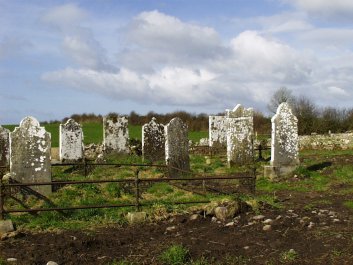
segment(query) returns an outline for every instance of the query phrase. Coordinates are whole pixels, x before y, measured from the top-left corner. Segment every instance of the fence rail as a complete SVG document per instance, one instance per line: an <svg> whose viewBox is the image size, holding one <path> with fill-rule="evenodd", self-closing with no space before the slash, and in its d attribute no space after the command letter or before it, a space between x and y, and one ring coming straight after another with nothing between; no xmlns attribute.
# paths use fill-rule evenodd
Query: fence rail
<svg viewBox="0 0 353 265"><path fill-rule="evenodd" d="M3 175L0 175L0 219L4 219L5 214L19 212L29 212L27 213L36 212L52 211L75 210L86 209L103 208L111 208L134 207L139 211L144 206L148 206L152 204L151 202L140 202L140 184L148 182L153 183L158 182L189 181L204 181L202 182L213 180L239 180L240 184L250 181L250 189L248 186L249 191L253 191L255 184L255 169L252 173L244 172L231 176L185 177L151 178L140 178L139 175L140 170L135 170L135 178L102 180L91 180L75 181L71 180L67 181L57 181L28 183L20 183L10 179L9 183L4 183L3 179ZM14 187L18 187L27 191L33 192L33 194L37 194L34 190L28 187L35 186L41 186L48 185L52 186L57 185L67 185L90 184L100 184L103 183L135 183L135 202L126 204L87 205L67 207L36 208L34 209L29 208L23 209L5 209L4 204L7 194L6 190ZM80 166L85 165L85 174L86 172L86 167L90 165L95 166L119 166L142 167L148 167L171 168L170 166L162 165L136 164L103 163L102 163L65 163L61 164L52 164L52 166ZM194 201L172 202L172 204L189 204L208 203L208 200L201 200L199 201ZM195 175L196 173L181 170L182 172ZM248 184L244 184L245 187ZM43 196L46 200L49 200Z"/></svg>

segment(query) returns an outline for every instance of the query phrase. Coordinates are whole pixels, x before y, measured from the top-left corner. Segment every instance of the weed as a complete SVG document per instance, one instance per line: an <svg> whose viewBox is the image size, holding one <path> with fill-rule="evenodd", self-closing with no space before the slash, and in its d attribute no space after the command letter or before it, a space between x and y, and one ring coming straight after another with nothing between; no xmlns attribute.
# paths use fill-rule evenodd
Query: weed
<svg viewBox="0 0 353 265"><path fill-rule="evenodd" d="M6 265L10 263L8 262L4 259L1 257L0 258L0 265Z"/></svg>
<svg viewBox="0 0 353 265"><path fill-rule="evenodd" d="M280 260L283 262L291 262L295 260L298 256L298 253L293 249L291 249L285 252L282 252L280 256Z"/></svg>
<svg viewBox="0 0 353 265"><path fill-rule="evenodd" d="M311 177L312 172L305 167L303 166L299 166L293 171L293 175L297 175L298 178L307 178Z"/></svg>
<svg viewBox="0 0 353 265"><path fill-rule="evenodd" d="M164 263L162 264L171 265L181 265L186 263L189 259L190 258L189 251L188 249L181 245L173 245L166 249L160 256L160 260Z"/></svg>
<svg viewBox="0 0 353 265"><path fill-rule="evenodd" d="M347 208L353 209L353 201L345 201L344 204L344 206L349 207Z"/></svg>

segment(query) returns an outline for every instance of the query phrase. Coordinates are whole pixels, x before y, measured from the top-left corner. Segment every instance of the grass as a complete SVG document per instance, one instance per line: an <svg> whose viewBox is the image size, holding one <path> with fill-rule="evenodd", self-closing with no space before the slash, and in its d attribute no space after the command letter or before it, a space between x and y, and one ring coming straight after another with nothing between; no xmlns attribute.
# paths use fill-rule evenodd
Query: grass
<svg viewBox="0 0 353 265"><path fill-rule="evenodd" d="M84 138L84 144L87 145L93 143L98 144L103 142L103 123L95 123L89 122L91 123L82 123L82 127ZM51 123L49 124L45 124L44 126L47 132L51 133L51 138L52 142L51 143L52 147L59 147L59 123ZM142 126L138 125L129 125L129 135L130 139L136 139L141 141L142 137ZM208 131L189 131L189 140L192 140L194 142L198 142L202 138L208 137ZM13 131L19 125L4 125L3 127Z"/></svg>
<svg viewBox="0 0 353 265"><path fill-rule="evenodd" d="M293 262L298 256L298 254L295 250L291 249L287 251L280 254L280 260L285 263L288 262Z"/></svg>
<svg viewBox="0 0 353 265"><path fill-rule="evenodd" d="M186 263L189 259L189 250L185 247L181 245L173 245L171 246L163 252L162 252L160 256L160 260L166 265L182 265Z"/></svg>
<svg viewBox="0 0 353 265"><path fill-rule="evenodd" d="M345 205L348 209L349 208L353 210L353 201L345 201L344 203L344 207Z"/></svg>

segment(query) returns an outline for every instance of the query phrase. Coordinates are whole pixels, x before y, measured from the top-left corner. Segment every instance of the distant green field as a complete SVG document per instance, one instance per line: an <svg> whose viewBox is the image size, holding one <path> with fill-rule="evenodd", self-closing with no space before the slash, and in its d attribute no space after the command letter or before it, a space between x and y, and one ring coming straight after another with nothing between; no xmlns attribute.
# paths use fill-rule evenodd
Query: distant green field
<svg viewBox="0 0 353 265"><path fill-rule="evenodd" d="M93 143L97 144L103 141L103 123L83 123L82 125L84 137L84 144L88 144ZM53 124L45 124L44 126L47 131L51 133L52 143L52 147L59 147L59 126L58 122ZM129 125L129 134L130 138L141 140L141 134L142 126L138 125ZM189 139L195 142L200 140L202 138L208 137L208 131L190 131L189 134ZM4 125L4 127L12 131L17 125Z"/></svg>

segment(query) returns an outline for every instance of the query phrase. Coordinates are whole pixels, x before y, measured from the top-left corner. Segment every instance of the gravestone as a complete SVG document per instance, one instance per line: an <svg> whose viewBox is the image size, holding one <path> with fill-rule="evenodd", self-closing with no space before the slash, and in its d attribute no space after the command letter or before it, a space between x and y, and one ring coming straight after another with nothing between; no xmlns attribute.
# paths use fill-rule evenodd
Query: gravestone
<svg viewBox="0 0 353 265"><path fill-rule="evenodd" d="M13 132L10 133L10 168L11 178L19 182L28 183L47 182L51 182L51 159L50 155L51 143L51 137L50 133L46 132L45 128L40 126L39 122L34 117L26 117L21 121L20 126L15 128ZM31 186L29 187L43 195L49 195L51 192L51 186Z"/></svg>
<svg viewBox="0 0 353 265"><path fill-rule="evenodd" d="M233 110L226 109L226 117L231 118L248 117L252 117L253 119L253 109L251 108L247 108L249 109L244 108L241 104L237 104L233 109Z"/></svg>
<svg viewBox="0 0 353 265"><path fill-rule="evenodd" d="M9 135L10 131L7 129L0 126L0 166L8 166L9 162Z"/></svg>
<svg viewBox="0 0 353 265"><path fill-rule="evenodd" d="M172 119L165 127L165 136L166 140L165 144L165 148L166 164L171 167L169 173L171 177L176 177L182 175L186 173L186 171L190 171L189 156L189 151L188 130L187 126L181 119L177 117Z"/></svg>
<svg viewBox="0 0 353 265"><path fill-rule="evenodd" d="M226 138L227 132L227 120L225 116L209 116L209 146L217 148L221 147L225 147L227 142Z"/></svg>
<svg viewBox="0 0 353 265"><path fill-rule="evenodd" d="M241 165L248 164L252 163L254 158L253 147L253 109L251 108L245 109L242 105L238 104L233 110L226 110L227 136L227 156L228 166L235 165Z"/></svg>
<svg viewBox="0 0 353 265"><path fill-rule="evenodd" d="M165 158L165 144L164 125L156 122L156 118L153 117L150 122L142 126L142 152L143 158L148 160L151 162L162 160Z"/></svg>
<svg viewBox="0 0 353 265"><path fill-rule="evenodd" d="M298 121L296 117L293 113L288 103L285 102L280 104L275 115L271 119L272 124L271 143L271 161L270 166L265 166L265 176L272 179L277 177L281 177L289 174L299 165L298 128Z"/></svg>
<svg viewBox="0 0 353 265"><path fill-rule="evenodd" d="M70 119L64 124L60 124L59 131L59 136L60 138L59 143L59 147L60 161L69 163L82 162L84 156L83 151L83 134L81 126L76 122L72 119Z"/></svg>
<svg viewBox="0 0 353 265"><path fill-rule="evenodd" d="M115 115L108 115L103 118L104 141L103 139L104 151L106 153L117 153L128 154L130 153L129 146L129 138L128 121L127 117Z"/></svg>
<svg viewBox="0 0 353 265"><path fill-rule="evenodd" d="M252 163L254 159L253 146L253 121L252 117L241 117L237 118L228 118L227 143L227 156L228 166L237 165L246 165Z"/></svg>

